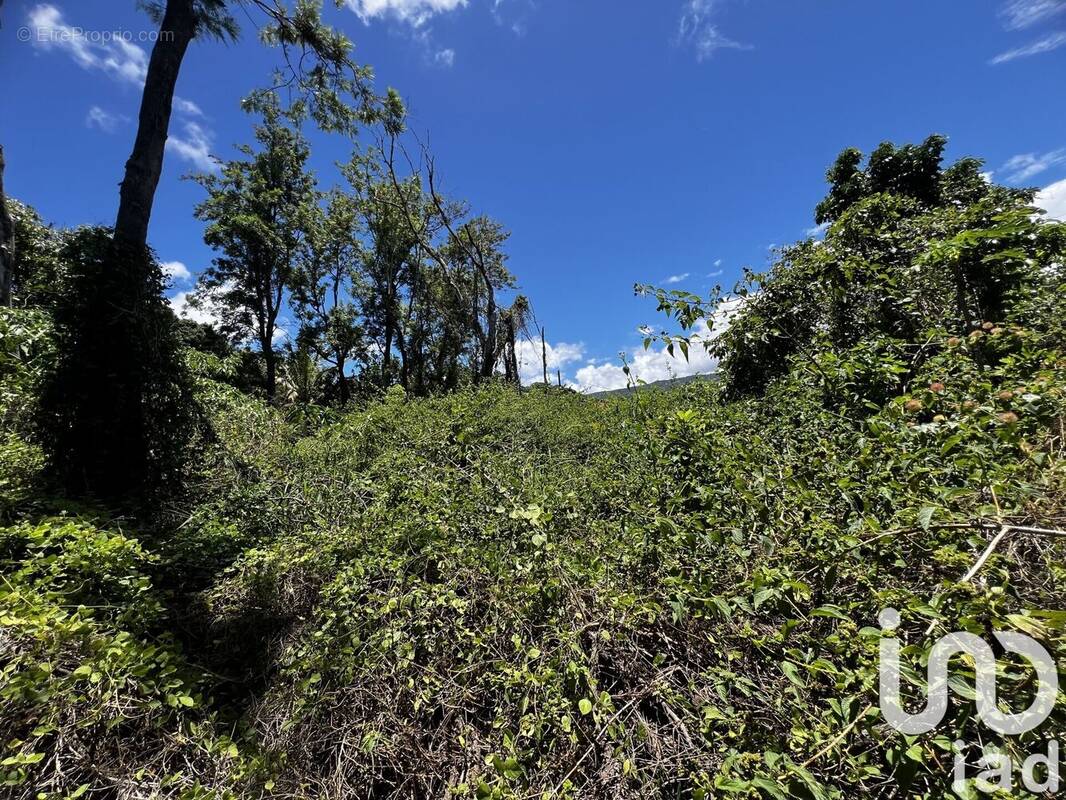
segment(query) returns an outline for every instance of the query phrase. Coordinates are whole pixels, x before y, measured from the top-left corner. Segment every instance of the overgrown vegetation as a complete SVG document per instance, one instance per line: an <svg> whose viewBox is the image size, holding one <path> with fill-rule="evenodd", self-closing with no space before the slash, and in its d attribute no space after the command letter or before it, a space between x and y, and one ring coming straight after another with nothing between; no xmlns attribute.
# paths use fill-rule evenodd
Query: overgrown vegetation
<svg viewBox="0 0 1066 800"><path fill-rule="evenodd" d="M181 331L189 388L207 423L197 434L197 456L169 473L182 490L136 520L64 500L62 488L41 476L40 397L53 361L74 349L52 327L65 311L52 300L2 312L0 342L0 563L0 781L9 797L528 797L810 798L978 796L973 786L951 790L955 741L989 741L972 711L973 663L952 661L955 705L934 733L906 737L887 726L877 706L879 610L900 609L910 691L918 699L932 641L947 631L1023 630L1061 660L1066 652L1063 537L1019 532L1008 534L976 573L965 579L1002 525L1065 528L1066 227L1034 217L1030 194L988 185L972 160L941 169L941 139L915 148L881 147L868 164L846 152L830 173L831 191L817 213L831 224L824 240L787 247L767 274L750 276L728 329L710 343L668 337L679 351L709 343L722 357L724 381L608 399L521 389L471 368L435 396L405 391L386 361L375 376L395 376L383 397L326 409L312 391L263 400L245 378L248 356L191 325ZM98 232L48 234L66 244L19 250L69 281L82 281ZM338 357L320 271L301 273L318 356ZM659 291L660 306L687 327L713 312L717 300ZM467 259L473 287L489 262L445 228L434 269ZM1032 693L1032 672L1011 662L999 677L1001 701L1020 709ZM1012 753L1026 753L1066 724L1062 703L1039 730L998 742ZM47 292L50 284L15 270L15 291ZM16 204L17 226L33 216Z"/></svg>

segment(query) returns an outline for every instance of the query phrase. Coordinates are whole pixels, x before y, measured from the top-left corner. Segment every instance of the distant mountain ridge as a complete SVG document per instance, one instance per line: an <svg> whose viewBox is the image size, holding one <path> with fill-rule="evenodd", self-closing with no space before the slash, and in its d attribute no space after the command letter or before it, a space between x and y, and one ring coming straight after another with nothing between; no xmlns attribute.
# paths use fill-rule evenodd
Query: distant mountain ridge
<svg viewBox="0 0 1066 800"><path fill-rule="evenodd" d="M698 381L717 381L719 376L715 373L703 373L651 382L634 386L628 386L623 388L590 393L586 396L595 397L603 397L615 395L629 395L641 390L664 390Z"/></svg>

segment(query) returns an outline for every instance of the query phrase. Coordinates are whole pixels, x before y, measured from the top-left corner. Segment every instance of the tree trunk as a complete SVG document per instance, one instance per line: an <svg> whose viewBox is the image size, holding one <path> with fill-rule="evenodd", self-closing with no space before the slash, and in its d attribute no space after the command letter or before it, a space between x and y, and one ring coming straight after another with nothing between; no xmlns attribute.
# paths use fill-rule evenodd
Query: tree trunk
<svg viewBox="0 0 1066 800"><path fill-rule="evenodd" d="M968 308L966 285L965 276L961 264L957 263L954 266L954 278L957 312L959 316L963 331L968 333L971 326L971 321Z"/></svg>
<svg viewBox="0 0 1066 800"><path fill-rule="evenodd" d="M389 376L391 369L391 357L395 326L395 318L393 296L395 291L394 280L390 266L390 273L386 279L384 303L384 341L382 357L382 373L381 377L383 386L388 386Z"/></svg>
<svg viewBox="0 0 1066 800"><path fill-rule="evenodd" d="M496 361L497 327L497 308L494 293L494 289L487 274L482 274L486 284L486 332L481 370L481 377L491 379L495 371Z"/></svg>
<svg viewBox="0 0 1066 800"><path fill-rule="evenodd" d="M6 197L3 186L3 176L5 165L3 147L0 145L0 305L11 305L11 288L14 265L15 247L14 226L7 208Z"/></svg>
<svg viewBox="0 0 1066 800"><path fill-rule="evenodd" d="M266 370L266 377L265 388L268 400L273 401L276 394L276 354L273 350L272 344L269 340L265 342L260 342Z"/></svg>
<svg viewBox="0 0 1066 800"><path fill-rule="evenodd" d="M161 173L175 87L183 58L190 42L196 33L197 23L193 0L168 0L160 29L160 34L153 47L148 66L139 115L137 134L132 152L126 164L124 177L120 186L120 202L114 230L115 242L138 249L145 247L154 197Z"/></svg>
<svg viewBox="0 0 1066 800"><path fill-rule="evenodd" d="M342 408L347 405L349 398L349 389L345 373L346 359L339 351L336 355L336 362L338 373L338 387L339 391L338 396L340 405Z"/></svg>
<svg viewBox="0 0 1066 800"><path fill-rule="evenodd" d="M513 313L508 313L505 321L506 349L504 357L505 359L505 380L520 386L520 380L518 371L516 345L516 333L514 322Z"/></svg>
<svg viewBox="0 0 1066 800"><path fill-rule="evenodd" d="M547 393L549 386L548 371L546 349L545 330L542 326L540 333L541 333L542 353L543 378L545 390Z"/></svg>

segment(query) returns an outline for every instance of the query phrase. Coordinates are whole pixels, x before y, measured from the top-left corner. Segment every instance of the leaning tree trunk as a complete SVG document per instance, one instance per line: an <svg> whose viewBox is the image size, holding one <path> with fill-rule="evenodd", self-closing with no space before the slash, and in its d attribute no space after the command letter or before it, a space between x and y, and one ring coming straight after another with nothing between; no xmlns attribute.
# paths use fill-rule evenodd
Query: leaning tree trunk
<svg viewBox="0 0 1066 800"><path fill-rule="evenodd" d="M154 45L148 66L139 115L137 134L132 152L126 164L124 177L120 186L120 202L114 230L115 242L127 246L141 248L145 247L154 197L161 174L176 82L185 53L196 32L197 24L193 0L168 0L160 28L160 34Z"/></svg>
<svg viewBox="0 0 1066 800"><path fill-rule="evenodd" d="M3 176L5 164L2 145L0 148L0 305L10 305L11 299L11 290L15 251L14 225L7 208L6 198L3 187Z"/></svg>
<svg viewBox="0 0 1066 800"><path fill-rule="evenodd" d="M70 287L55 312L57 338L64 349L42 395L43 414L54 417L54 435L48 440L49 462L66 491L75 496L88 496L115 507L138 506L161 491L168 491L180 478L194 420L189 390L173 327L173 315L162 297L162 279L158 265L146 247L151 209L162 168L174 90L183 57L197 29L196 0L167 0L158 38L152 50L143 91L136 138L120 189L120 201L114 232L104 253L91 250L78 254L71 266Z"/></svg>

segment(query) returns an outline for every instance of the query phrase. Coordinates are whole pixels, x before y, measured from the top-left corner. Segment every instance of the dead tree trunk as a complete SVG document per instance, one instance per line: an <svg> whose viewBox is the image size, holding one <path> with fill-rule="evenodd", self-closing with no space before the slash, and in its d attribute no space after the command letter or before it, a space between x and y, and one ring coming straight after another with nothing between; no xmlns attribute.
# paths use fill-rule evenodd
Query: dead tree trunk
<svg viewBox="0 0 1066 800"><path fill-rule="evenodd" d="M545 329L541 326L542 361L543 371L543 379L545 391L547 391L549 387L548 371L546 350Z"/></svg>

